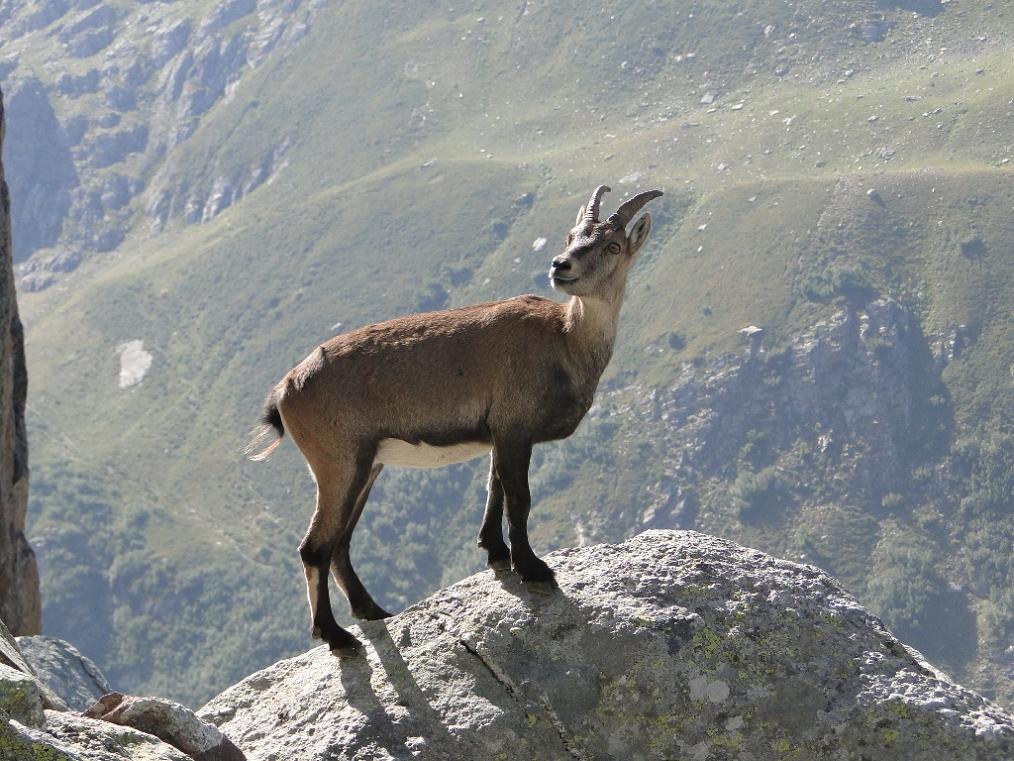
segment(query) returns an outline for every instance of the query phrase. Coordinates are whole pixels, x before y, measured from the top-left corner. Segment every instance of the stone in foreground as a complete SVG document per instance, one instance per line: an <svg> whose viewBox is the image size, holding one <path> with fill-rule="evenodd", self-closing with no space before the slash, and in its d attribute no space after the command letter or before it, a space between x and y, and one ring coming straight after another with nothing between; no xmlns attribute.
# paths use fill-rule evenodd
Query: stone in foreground
<svg viewBox="0 0 1014 761"><path fill-rule="evenodd" d="M199 718L188 708L178 703L163 698L128 696L114 692L105 695L85 712L83 716L134 729L154 736L180 750L195 761L246 761L242 752L215 726Z"/></svg>
<svg viewBox="0 0 1014 761"><path fill-rule="evenodd" d="M322 647L258 672L211 701L198 714L220 726L253 761L348 759L720 759L824 759L1005 761L1014 756L1014 719L978 695L955 684L899 642L833 579L812 566L797 565L696 532L650 531L622 544L563 550L548 556L562 588L550 598L531 596L512 575L501 582L487 571L447 588L390 620L363 624L355 634L366 643L365 658L338 661Z"/></svg>

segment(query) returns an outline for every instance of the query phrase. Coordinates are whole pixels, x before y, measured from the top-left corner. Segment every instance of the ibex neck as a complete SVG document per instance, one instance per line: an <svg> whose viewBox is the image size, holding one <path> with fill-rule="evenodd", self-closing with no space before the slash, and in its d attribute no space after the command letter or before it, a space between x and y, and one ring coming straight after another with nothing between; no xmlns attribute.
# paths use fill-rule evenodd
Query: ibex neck
<svg viewBox="0 0 1014 761"><path fill-rule="evenodd" d="M611 357L616 335L620 309L624 298L621 291L611 298L572 297L567 305L567 337L573 356L586 365L588 370L595 374L596 381Z"/></svg>

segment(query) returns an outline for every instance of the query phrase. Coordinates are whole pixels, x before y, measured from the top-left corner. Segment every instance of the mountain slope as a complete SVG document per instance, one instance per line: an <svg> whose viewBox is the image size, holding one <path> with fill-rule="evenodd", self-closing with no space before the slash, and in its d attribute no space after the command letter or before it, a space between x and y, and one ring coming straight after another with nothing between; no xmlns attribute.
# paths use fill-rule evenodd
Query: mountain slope
<svg viewBox="0 0 1014 761"><path fill-rule="evenodd" d="M216 27L215 10L194 2L113 12L140 13L165 36L188 20L196 46L244 48L230 66L204 68L221 89L185 74L180 92L211 93L182 123L170 83L191 50L184 44L136 90L132 119L150 126L147 146L112 165L138 188L96 227L71 203L60 234L22 265L28 340L33 477L32 529L43 569L46 631L70 638L120 685L199 701L226 682L305 646L302 578L295 549L312 509L312 485L291 446L267 466L243 462L239 453L266 389L319 342L335 332L405 312L545 290L544 272L577 208L599 181L615 187L606 205L635 190L662 186L667 196L653 205L654 231L631 278L617 351L592 414L572 440L537 450L533 471L535 546L617 540L645 526L694 526L784 555L803 555L839 575L886 619L972 686L1009 702L1014 685L1007 645L1014 623L1010 547L1011 290L1009 142L1012 10L960 3L772 2L749 3L563 5L468 6L359 3L291 9L269 3ZM352 547L363 578L385 605L396 608L481 566L473 543L482 504L483 465L467 464L440 471L384 473ZM66 96L39 57L77 15L2 43L17 64L9 78L33 70L64 132L86 113L85 143L70 152L83 187L104 175L93 164L105 133L106 89ZM124 236L109 252L85 253L72 273L62 263L114 216ZM143 25L117 21L112 49L144 48ZM261 56L252 42L273 22L293 31ZM98 51L73 76L106 71ZM942 628L931 615L943 609L959 624ZM751 323L765 329L759 340L736 333ZM18 19L43 8L26 2Z"/></svg>

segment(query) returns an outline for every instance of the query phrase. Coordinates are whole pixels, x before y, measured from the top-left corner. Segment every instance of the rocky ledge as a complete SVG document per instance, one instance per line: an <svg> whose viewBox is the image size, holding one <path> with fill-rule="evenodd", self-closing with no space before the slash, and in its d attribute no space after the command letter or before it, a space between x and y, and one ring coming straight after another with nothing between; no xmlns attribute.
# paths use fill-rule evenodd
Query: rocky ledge
<svg viewBox="0 0 1014 761"><path fill-rule="evenodd" d="M364 624L357 633L366 644L364 658L337 661L324 646L256 673L209 702L198 714L219 727L252 761L334 759L733 759L1000 760L1014 756L1014 718L983 698L956 684L897 639L834 580L814 567L782 561L726 541L692 532L651 530L627 542L559 551L547 558L558 574L560 589L548 598L532 596L513 575L499 580L486 571L447 588L389 620Z"/></svg>

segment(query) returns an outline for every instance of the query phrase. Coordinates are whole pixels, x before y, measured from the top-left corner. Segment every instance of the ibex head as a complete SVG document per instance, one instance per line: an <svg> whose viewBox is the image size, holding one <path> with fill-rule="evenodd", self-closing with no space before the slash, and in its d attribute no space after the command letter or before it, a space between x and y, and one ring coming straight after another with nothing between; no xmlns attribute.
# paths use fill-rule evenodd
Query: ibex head
<svg viewBox="0 0 1014 761"><path fill-rule="evenodd" d="M553 259L549 275L553 289L570 295L589 296L605 292L622 277L647 237L651 226L650 214L644 214L627 234L626 227L637 212L650 200L663 195L658 189L640 193L627 200L603 222L598 219L601 197L611 189L600 185L592 194L588 203L579 210L575 225L568 234L564 252Z"/></svg>

